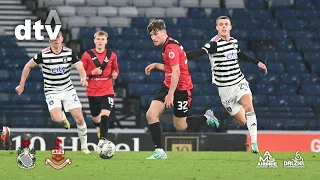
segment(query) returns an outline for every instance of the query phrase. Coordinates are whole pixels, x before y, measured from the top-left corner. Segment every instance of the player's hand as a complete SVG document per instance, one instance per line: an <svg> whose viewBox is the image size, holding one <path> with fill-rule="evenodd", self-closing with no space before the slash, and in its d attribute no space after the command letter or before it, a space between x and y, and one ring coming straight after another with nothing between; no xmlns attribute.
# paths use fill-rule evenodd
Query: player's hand
<svg viewBox="0 0 320 180"><path fill-rule="evenodd" d="M101 67L99 67L95 68L92 72L92 75L101 75L102 73Z"/></svg>
<svg viewBox="0 0 320 180"><path fill-rule="evenodd" d="M258 67L264 70L265 74L267 74L267 68L265 64L261 62L259 62L258 65Z"/></svg>
<svg viewBox="0 0 320 180"><path fill-rule="evenodd" d="M88 85L88 83L86 79L84 78L85 79L81 79L81 85L85 87L89 86Z"/></svg>
<svg viewBox="0 0 320 180"><path fill-rule="evenodd" d="M152 68L153 70L156 66L156 63L153 63L149 65L145 68L145 73L146 75L150 75Z"/></svg>
<svg viewBox="0 0 320 180"><path fill-rule="evenodd" d="M113 79L117 79L118 75L118 73L114 70L113 70L111 75Z"/></svg>
<svg viewBox="0 0 320 180"><path fill-rule="evenodd" d="M166 108L169 108L174 106L173 99L174 101L174 94L172 93L168 93L165 98L165 102L164 103Z"/></svg>
<svg viewBox="0 0 320 180"><path fill-rule="evenodd" d="M22 94L24 90L24 86L18 85L15 89L15 90L19 96L20 95Z"/></svg>

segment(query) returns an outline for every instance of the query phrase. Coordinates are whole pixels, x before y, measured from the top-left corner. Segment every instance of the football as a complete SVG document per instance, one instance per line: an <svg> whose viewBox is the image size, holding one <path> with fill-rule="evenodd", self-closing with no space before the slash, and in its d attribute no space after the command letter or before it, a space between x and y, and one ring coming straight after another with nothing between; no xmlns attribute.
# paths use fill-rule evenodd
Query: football
<svg viewBox="0 0 320 180"><path fill-rule="evenodd" d="M112 142L107 140L103 140L105 141L99 142L97 149L97 152L102 159L108 159L112 158L115 154L116 150L115 144Z"/></svg>

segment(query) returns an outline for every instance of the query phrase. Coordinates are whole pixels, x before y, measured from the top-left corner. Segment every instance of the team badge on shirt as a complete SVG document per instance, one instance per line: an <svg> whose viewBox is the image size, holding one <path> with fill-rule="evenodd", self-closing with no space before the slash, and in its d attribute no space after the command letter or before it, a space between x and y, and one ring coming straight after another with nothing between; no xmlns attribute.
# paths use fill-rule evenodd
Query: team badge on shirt
<svg viewBox="0 0 320 180"><path fill-rule="evenodd" d="M175 53L173 52L169 52L168 56L169 56L170 59L173 59L175 57Z"/></svg>

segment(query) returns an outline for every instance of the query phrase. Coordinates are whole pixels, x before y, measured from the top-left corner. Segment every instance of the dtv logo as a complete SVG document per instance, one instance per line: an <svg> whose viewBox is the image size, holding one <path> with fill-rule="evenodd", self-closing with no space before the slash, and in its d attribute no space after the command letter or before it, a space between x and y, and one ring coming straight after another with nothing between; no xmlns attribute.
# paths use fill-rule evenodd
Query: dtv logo
<svg viewBox="0 0 320 180"><path fill-rule="evenodd" d="M56 10L50 10L44 25L42 23L41 25L41 20L36 21L34 25L31 25L31 19L25 19L25 23L24 25L20 24L21 25L16 26L15 31L15 37L19 40L31 40L31 33L32 29L34 30L35 34L35 39L40 40L44 40L44 36L41 35L41 31L45 28L50 39L51 40L57 39L56 38L61 28L61 22L57 13ZM50 23L51 25L51 23L53 19L55 23L54 30L52 29ZM22 36L22 31L24 31L24 33Z"/></svg>

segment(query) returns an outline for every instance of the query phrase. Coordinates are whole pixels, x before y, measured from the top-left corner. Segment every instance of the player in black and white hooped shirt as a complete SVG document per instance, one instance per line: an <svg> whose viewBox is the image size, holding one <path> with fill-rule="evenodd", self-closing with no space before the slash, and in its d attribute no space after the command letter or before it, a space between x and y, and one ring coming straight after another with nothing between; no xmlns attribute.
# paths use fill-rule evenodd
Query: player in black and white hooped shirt
<svg viewBox="0 0 320 180"><path fill-rule="evenodd" d="M200 49L187 52L187 56L189 60L208 54L211 65L212 75L212 83L216 85L223 105L230 115L234 117L237 122L241 125L247 125L251 138L251 152L258 153L257 132L257 122L252 101L252 94L248 83L241 71L238 62L238 58L255 64L267 73L267 68L265 64L247 55L239 49L237 40L229 35L232 28L230 18L226 16L219 16L216 21L216 28L219 33L215 36L206 44Z"/></svg>
<svg viewBox="0 0 320 180"><path fill-rule="evenodd" d="M31 69L39 65L42 70L44 81L44 91L48 108L53 121L59 123L66 129L70 129L70 124L67 119L64 112L62 110L62 102L64 107L65 112L70 112L76 122L81 145L81 151L86 154L91 154L87 147L87 127L82 112L82 106L77 95L77 93L72 84L70 77L71 66L74 65L78 71L81 77L81 82L82 86L87 86L86 73L81 63L72 49L63 46L63 37L61 31L55 40L50 40L50 46L42 50L31 59L25 66L23 70L19 86L16 87L16 92L20 95L23 93L26 80L29 74Z"/></svg>

